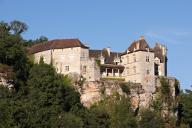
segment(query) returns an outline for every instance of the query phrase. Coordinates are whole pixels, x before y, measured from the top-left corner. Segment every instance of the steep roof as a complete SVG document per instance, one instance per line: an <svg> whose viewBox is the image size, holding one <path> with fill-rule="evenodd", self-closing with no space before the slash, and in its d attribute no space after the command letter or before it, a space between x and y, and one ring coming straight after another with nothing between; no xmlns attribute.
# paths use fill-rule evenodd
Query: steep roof
<svg viewBox="0 0 192 128"><path fill-rule="evenodd" d="M147 51L147 48L150 49L149 45L147 43L144 38L142 38L138 40L133 42L129 47L128 49L130 52L137 51Z"/></svg>
<svg viewBox="0 0 192 128"><path fill-rule="evenodd" d="M139 40L135 41L132 42L132 43L125 52L124 52L120 55L125 55L125 54L139 51L148 51L153 52L153 49L151 49L146 41L142 35Z"/></svg>
<svg viewBox="0 0 192 128"><path fill-rule="evenodd" d="M34 45L30 48L30 52L33 53L41 52L44 51L52 49L60 49L67 48L78 47L87 48L85 49L90 48L81 43L82 42L78 39L55 39L57 40L53 40L46 42L41 43Z"/></svg>

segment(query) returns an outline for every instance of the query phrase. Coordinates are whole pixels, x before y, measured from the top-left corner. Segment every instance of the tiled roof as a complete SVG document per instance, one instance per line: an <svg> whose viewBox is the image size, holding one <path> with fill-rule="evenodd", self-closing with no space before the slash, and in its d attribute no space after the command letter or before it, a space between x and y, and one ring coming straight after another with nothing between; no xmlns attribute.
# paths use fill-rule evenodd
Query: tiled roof
<svg viewBox="0 0 192 128"><path fill-rule="evenodd" d="M41 43L34 45L30 48L30 52L33 53L35 53L48 50L53 49L57 49L70 48L75 47L90 48L81 43L82 42L78 39L56 39L58 40L53 40L46 42Z"/></svg>
<svg viewBox="0 0 192 128"><path fill-rule="evenodd" d="M145 40L144 37L142 37L138 40L133 42L132 43L125 52L124 52L120 55L124 55L127 54L127 50L129 54L130 53L140 51L146 51L153 52L153 49L150 48L148 44Z"/></svg>
<svg viewBox="0 0 192 128"><path fill-rule="evenodd" d="M147 51L147 49L151 49L150 48L146 41L144 40L146 39L140 39L138 40L133 42L128 49L130 52L137 51L135 50L140 51Z"/></svg>
<svg viewBox="0 0 192 128"><path fill-rule="evenodd" d="M103 51L101 50L89 50L89 57L92 58L97 58L101 57Z"/></svg>
<svg viewBox="0 0 192 128"><path fill-rule="evenodd" d="M98 58L102 56L100 55L104 56L105 60L106 60L105 63L108 64L114 64L114 60L118 55L120 58L120 54L122 53L116 52L110 52L110 56L105 55L105 50L89 50L89 57L92 58Z"/></svg>
<svg viewBox="0 0 192 128"><path fill-rule="evenodd" d="M122 65L119 65L109 64L101 64L101 67L104 68L114 68L123 69L126 68Z"/></svg>

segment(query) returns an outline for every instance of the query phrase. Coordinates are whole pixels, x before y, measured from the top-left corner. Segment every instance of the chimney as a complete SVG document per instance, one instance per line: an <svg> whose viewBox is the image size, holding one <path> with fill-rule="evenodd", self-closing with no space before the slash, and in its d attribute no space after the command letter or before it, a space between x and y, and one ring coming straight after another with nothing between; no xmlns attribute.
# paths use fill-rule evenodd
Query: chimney
<svg viewBox="0 0 192 128"><path fill-rule="evenodd" d="M107 47L106 49L108 53L109 57L110 55L110 47Z"/></svg>
<svg viewBox="0 0 192 128"><path fill-rule="evenodd" d="M142 36L141 35L140 40L144 40L145 38L146 37Z"/></svg>

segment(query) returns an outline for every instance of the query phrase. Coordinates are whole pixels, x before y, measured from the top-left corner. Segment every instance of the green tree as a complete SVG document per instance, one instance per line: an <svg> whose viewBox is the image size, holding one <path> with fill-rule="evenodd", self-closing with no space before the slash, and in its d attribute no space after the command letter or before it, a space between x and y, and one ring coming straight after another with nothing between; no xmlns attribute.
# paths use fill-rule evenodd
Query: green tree
<svg viewBox="0 0 192 128"><path fill-rule="evenodd" d="M28 85L21 88L17 91L11 91L4 87L0 88L0 126L5 127L25 127L29 128L44 127L51 127L55 126L61 127L65 125L64 127L76 126L81 127L83 125L81 117L80 117L71 111L74 110L78 111L82 106L80 102L80 96L71 85L68 77L57 74L55 70L51 65L43 64L38 64L40 65L35 65L31 68L28 81L27 82ZM63 121L67 121L64 124Z"/></svg>
<svg viewBox="0 0 192 128"><path fill-rule="evenodd" d="M141 120L139 122L139 127L142 128L163 128L165 127L163 118L157 113L154 111L152 111L147 109L142 112L141 113Z"/></svg>
<svg viewBox="0 0 192 128"><path fill-rule="evenodd" d="M181 124L185 124L189 126L191 128L192 126L192 91L190 90L185 90L185 94L183 91L180 95L180 100L179 111L179 115L181 122Z"/></svg>
<svg viewBox="0 0 192 128"><path fill-rule="evenodd" d="M103 100L99 102L97 107L102 110L107 112L109 115L110 128L135 128L137 127L137 123L136 118L134 112L131 108L131 104L129 98L123 97L125 96L121 96L117 93L114 93L114 95L107 97Z"/></svg>
<svg viewBox="0 0 192 128"><path fill-rule="evenodd" d="M15 35L20 34L26 31L28 28L26 24L20 21L15 20L11 22L10 25L11 30L13 30L14 34L17 34Z"/></svg>
<svg viewBox="0 0 192 128"><path fill-rule="evenodd" d="M15 78L13 78L16 90L18 90L19 86L24 85L27 79L29 70L32 65L28 58L27 50L23 47L22 42L23 44L23 40L20 34L25 30L20 30L23 28L21 27L17 28L19 29L17 34L12 34L12 31L16 31L16 27L14 30L13 24L16 24L15 22L12 22L11 25L7 23L1 22L0 23L0 60L0 64L4 64L12 67L15 74ZM18 24L19 24L18 22L17 23ZM24 24L23 22L22 24Z"/></svg>
<svg viewBox="0 0 192 128"><path fill-rule="evenodd" d="M61 113L57 118L51 119L51 127L64 128L83 128L83 122L81 118L77 116L72 113Z"/></svg>
<svg viewBox="0 0 192 128"><path fill-rule="evenodd" d="M106 111L99 109L96 107L92 107L88 110L85 110L84 113L83 117L82 117L84 121L84 127L87 128L109 128L110 124L109 115Z"/></svg>

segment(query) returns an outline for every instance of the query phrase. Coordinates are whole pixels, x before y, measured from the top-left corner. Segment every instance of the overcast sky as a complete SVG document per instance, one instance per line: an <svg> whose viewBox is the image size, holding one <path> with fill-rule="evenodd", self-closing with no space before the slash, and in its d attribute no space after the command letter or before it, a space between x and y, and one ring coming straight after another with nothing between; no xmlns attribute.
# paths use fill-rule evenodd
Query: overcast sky
<svg viewBox="0 0 192 128"><path fill-rule="evenodd" d="M100 49L110 46L113 51L123 52L129 46L131 42L138 39L143 34L150 46L153 47L156 41L165 44L168 48L168 75L176 77L180 80L182 89L189 88L192 83L192 12L192 0L118 0L0 0L0 20L7 22L14 20L19 20L25 22L29 27L28 31L22 35L27 39L35 39L42 35L46 36L50 39L67 38L79 38L82 42L87 43L93 49Z"/></svg>

